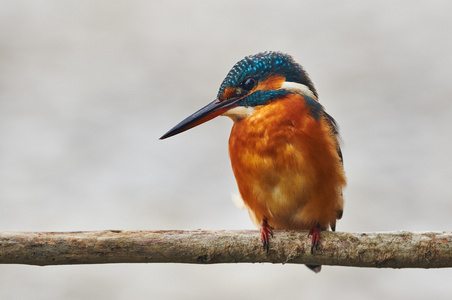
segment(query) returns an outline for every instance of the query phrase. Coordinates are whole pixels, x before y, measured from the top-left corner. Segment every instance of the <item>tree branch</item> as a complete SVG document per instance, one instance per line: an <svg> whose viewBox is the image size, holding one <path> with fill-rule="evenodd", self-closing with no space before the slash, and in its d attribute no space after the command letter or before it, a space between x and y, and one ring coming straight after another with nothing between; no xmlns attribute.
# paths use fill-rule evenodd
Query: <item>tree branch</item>
<svg viewBox="0 0 452 300"><path fill-rule="evenodd" d="M279 263L312 264L386 268L435 268L452 267L452 232L427 232L419 233L407 232L365 233L322 232L320 245L313 255L310 252L310 242L305 231L289 231L275 230L275 236L270 241L270 252L264 251L257 231L206 231L202 230L186 231L179 230L163 231L131 231L112 230L108 231L80 232L0 232L0 264L54 265L120 263L184 263L203 264L226 263Z"/></svg>

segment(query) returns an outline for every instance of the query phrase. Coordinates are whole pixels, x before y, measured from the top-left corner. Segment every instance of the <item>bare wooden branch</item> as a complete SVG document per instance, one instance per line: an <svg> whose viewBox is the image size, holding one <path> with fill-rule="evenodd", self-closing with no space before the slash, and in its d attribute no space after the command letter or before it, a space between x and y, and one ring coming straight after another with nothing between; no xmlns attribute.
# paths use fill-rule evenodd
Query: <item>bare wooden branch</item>
<svg viewBox="0 0 452 300"><path fill-rule="evenodd" d="M322 232L321 245L314 254L310 254L310 240L307 236L307 232L297 231L275 231L275 236L271 240L269 253L263 250L257 231L205 231L201 230L189 231L174 230L170 231L131 231L112 230L92 232L0 232L0 264L54 265L120 263L182 263L203 264L226 263L286 263L331 265L384 268L435 268L452 267L452 232L429 232L417 233L407 232L365 233Z"/></svg>

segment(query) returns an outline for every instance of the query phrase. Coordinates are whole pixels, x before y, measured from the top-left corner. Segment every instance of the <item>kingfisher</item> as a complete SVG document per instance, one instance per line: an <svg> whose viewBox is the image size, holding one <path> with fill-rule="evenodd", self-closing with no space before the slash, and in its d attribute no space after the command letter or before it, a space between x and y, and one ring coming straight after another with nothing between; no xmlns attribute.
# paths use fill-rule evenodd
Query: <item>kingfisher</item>
<svg viewBox="0 0 452 300"><path fill-rule="evenodd" d="M233 171L241 197L253 222L260 230L260 236L264 249L269 252L269 239L273 234L273 229L308 230L311 238L311 253L318 248L321 230L336 229L336 221L342 217L344 203L342 191L346 184L337 124L318 101L318 94L306 71L290 55L279 52L267 51L245 57L234 65L221 84L216 99L211 102L179 123L159 139L164 139L192 128L219 116L226 116L232 119L233 125L229 139L229 154ZM321 266L315 265L307 266L317 273L321 270Z"/></svg>

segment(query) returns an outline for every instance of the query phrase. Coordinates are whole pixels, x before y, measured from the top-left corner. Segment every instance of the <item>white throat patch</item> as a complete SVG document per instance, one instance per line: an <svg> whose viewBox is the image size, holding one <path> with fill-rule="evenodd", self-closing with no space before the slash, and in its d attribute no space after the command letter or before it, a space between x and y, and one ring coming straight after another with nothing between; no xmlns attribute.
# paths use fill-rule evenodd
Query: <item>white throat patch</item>
<svg viewBox="0 0 452 300"><path fill-rule="evenodd" d="M237 106L223 113L222 116L226 116L232 119L233 122L236 122L246 117L250 116L254 113L255 109L253 107L249 106Z"/></svg>

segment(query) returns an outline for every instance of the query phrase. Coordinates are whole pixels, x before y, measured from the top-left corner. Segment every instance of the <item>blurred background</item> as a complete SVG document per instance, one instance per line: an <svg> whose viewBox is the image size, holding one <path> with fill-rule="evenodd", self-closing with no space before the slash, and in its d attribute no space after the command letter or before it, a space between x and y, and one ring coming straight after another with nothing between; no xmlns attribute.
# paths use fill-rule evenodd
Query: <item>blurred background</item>
<svg viewBox="0 0 452 300"><path fill-rule="evenodd" d="M218 118L204 125L164 141L157 139L178 122L213 99L221 82L231 67L244 56L267 50L278 50L291 54L311 75L324 106L340 125L348 183L344 217L338 224L338 231L431 231L452 230L452 163L451 152L452 101L452 3L448 1L227 1L0 1L0 231L38 231L198 229L254 229L247 212L238 210L231 201L231 192L238 193L228 157L227 143L232 123L228 118ZM327 266L317 275L300 265L242 264L222 265L133 264L40 267L16 265L0 265L0 299L193 299L300 298L371 299L392 298L402 299L449 298L452 292L452 269L420 270L365 269Z"/></svg>

